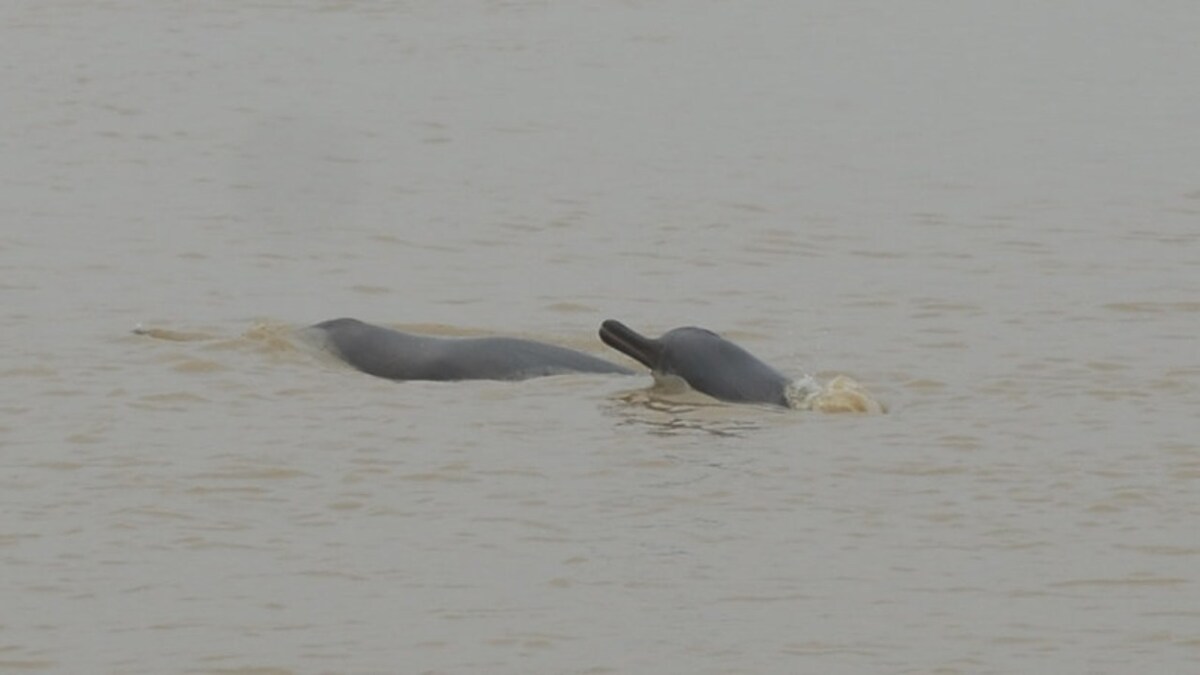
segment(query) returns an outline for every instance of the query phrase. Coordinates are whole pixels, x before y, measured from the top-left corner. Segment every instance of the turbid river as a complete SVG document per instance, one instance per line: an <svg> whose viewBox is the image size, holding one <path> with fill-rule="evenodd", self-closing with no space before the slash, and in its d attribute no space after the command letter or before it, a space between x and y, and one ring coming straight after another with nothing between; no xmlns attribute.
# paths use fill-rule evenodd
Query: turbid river
<svg viewBox="0 0 1200 675"><path fill-rule="evenodd" d="M263 675L321 673L1194 673L1200 663L1200 8L1194 1L1006 3L664 0L660 2L211 2L11 0L0 16L0 672ZM652 335L685 324L715 329L795 378L851 376L887 407L887 414L838 414L721 403L659 391L649 375L569 375L519 382L399 383L368 377L293 340L295 328L343 315L434 335L515 335L564 345L635 366L596 338L600 321L613 317Z"/></svg>

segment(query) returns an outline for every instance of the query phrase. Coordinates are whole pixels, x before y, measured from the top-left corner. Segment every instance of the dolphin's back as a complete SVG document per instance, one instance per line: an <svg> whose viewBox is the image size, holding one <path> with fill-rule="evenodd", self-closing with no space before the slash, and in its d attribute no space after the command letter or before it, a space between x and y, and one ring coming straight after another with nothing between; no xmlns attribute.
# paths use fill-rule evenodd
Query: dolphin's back
<svg viewBox="0 0 1200 675"><path fill-rule="evenodd" d="M343 317L317 324L312 329L321 331L328 348L348 363L361 371L384 378L400 380L435 380L444 381L474 379L511 380L574 372L630 374L628 369L581 352L535 341L503 337L463 338L443 338L410 334Z"/></svg>
<svg viewBox="0 0 1200 675"><path fill-rule="evenodd" d="M438 339L440 352L438 369L442 374L451 373L456 376L437 379L519 379L577 372L594 373L630 374L628 369L579 351L535 341L505 337L484 337L484 338Z"/></svg>

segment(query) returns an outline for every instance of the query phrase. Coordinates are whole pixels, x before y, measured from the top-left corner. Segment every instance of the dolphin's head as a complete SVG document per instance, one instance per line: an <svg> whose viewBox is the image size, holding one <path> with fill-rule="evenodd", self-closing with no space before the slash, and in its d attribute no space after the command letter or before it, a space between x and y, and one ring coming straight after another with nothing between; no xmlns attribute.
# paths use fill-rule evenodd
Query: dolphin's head
<svg viewBox="0 0 1200 675"><path fill-rule="evenodd" d="M606 344L638 361L656 373L681 377L695 390L722 400L740 402L767 402L787 406L784 392L788 382L787 378L737 345L706 329L688 326L674 329L655 339L645 337L616 320L606 320L600 328L600 337Z"/></svg>

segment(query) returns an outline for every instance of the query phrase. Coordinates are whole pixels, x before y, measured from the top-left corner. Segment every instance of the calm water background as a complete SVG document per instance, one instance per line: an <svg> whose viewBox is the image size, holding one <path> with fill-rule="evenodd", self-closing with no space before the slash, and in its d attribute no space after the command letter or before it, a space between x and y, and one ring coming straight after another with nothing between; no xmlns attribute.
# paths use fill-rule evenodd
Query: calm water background
<svg viewBox="0 0 1200 675"><path fill-rule="evenodd" d="M0 671L85 673L536 673L1194 672L1200 662L1200 206L1200 7L1196 3L488 2L7 2L0 11L0 336ZM399 384L369 378L293 345L291 328L342 315L422 329L523 335L604 353L594 331L609 316L652 333L691 323L717 329L790 373L850 373L890 406L888 416L839 416L732 406L645 405L647 377L560 377L521 383ZM137 323L212 337L174 343L129 334Z"/></svg>

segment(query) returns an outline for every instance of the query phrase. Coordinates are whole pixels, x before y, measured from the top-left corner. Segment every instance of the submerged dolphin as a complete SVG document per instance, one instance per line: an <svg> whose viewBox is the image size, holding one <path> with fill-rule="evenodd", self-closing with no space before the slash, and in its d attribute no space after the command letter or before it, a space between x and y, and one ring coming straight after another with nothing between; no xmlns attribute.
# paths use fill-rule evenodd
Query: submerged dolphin
<svg viewBox="0 0 1200 675"><path fill-rule="evenodd" d="M706 329L691 327L676 328L655 339L643 336L616 320L605 320L598 333L606 344L642 363L657 374L673 375L682 378L694 389L714 398L729 402L766 403L790 407L788 392L790 379L737 345Z"/></svg>
<svg viewBox="0 0 1200 675"><path fill-rule="evenodd" d="M372 375L395 380L465 380L469 379L514 380L574 372L632 374L631 370L585 353L535 341L507 337L443 338L410 334L369 324L350 318L340 318L319 323L306 329L309 334L318 338L326 348L357 369Z"/></svg>

